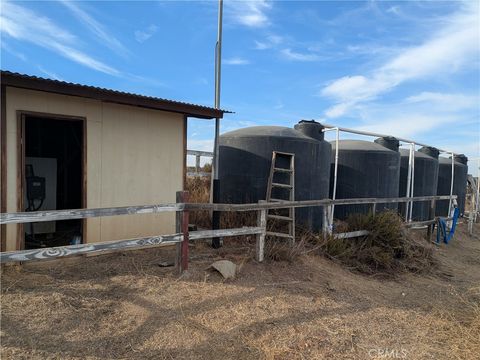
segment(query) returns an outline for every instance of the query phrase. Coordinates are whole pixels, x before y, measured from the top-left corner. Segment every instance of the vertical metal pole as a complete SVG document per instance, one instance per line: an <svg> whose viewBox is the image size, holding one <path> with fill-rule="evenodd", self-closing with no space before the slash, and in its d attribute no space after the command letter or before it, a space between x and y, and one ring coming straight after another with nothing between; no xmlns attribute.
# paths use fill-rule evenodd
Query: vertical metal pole
<svg viewBox="0 0 480 360"><path fill-rule="evenodd" d="M431 200L429 211L429 220L433 220L435 219L435 215L436 201L434 198L433 200ZM432 241L431 240L435 225L435 223L431 224L430 223L427 227L427 240L430 241Z"/></svg>
<svg viewBox="0 0 480 360"><path fill-rule="evenodd" d="M334 180L333 189L332 200L336 199L337 180L338 168L339 148L339 133L340 131L338 127L336 129L336 140L335 138L336 144L335 154L334 175ZM332 225L333 227L334 215L335 206L333 203L331 206L330 221L330 225Z"/></svg>
<svg viewBox="0 0 480 360"><path fill-rule="evenodd" d="M201 159L200 155L197 154L196 157L195 172L198 174L200 170L200 157Z"/></svg>
<svg viewBox="0 0 480 360"><path fill-rule="evenodd" d="M220 109L220 101L221 79L221 61L222 39L223 6L223 0L219 0L218 17L218 26L217 39L215 51L215 104L214 102L215 109ZM215 122L215 133L214 144L213 171L213 179L216 180L218 179L218 140L220 128L220 119L216 117Z"/></svg>
<svg viewBox="0 0 480 360"><path fill-rule="evenodd" d="M451 156L452 161L451 164L451 180L450 195L448 211L447 217L450 217L450 215L452 207L452 199L454 184L454 162L455 162L454 158L454 154L452 151Z"/></svg>
<svg viewBox="0 0 480 360"><path fill-rule="evenodd" d="M220 109L221 70L221 60L222 38L223 7L223 0L219 0L218 17L218 26L217 39L215 53L215 103L214 105L216 109ZM214 153L212 163L212 176L211 181L210 202L215 203L218 199L218 178L219 174L218 170L219 166L219 161L218 157L219 153L219 145L220 119L216 117L215 124ZM220 225L220 212L212 212L212 225L213 229L218 229ZM221 245L221 238L212 238L212 246L218 249Z"/></svg>
<svg viewBox="0 0 480 360"><path fill-rule="evenodd" d="M476 222L478 211L479 213L480 207L479 209L480 205L480 158L478 159L477 178L477 191L476 202L475 211L474 222Z"/></svg>
<svg viewBox="0 0 480 360"><path fill-rule="evenodd" d="M410 196L411 198L414 197L414 188L415 180L414 182L415 174L415 143L412 143L413 147L412 152L412 166L411 179ZM414 202L412 200L410 203L409 219L407 220L410 222L412 221L413 211Z"/></svg>
<svg viewBox="0 0 480 360"><path fill-rule="evenodd" d="M413 150L413 143L411 143L410 146L409 152L408 171L407 178L406 197L409 198L410 196L411 179L412 171L412 158L414 154L412 148ZM409 214L409 210L410 202L406 202L405 205L405 221L408 222Z"/></svg>

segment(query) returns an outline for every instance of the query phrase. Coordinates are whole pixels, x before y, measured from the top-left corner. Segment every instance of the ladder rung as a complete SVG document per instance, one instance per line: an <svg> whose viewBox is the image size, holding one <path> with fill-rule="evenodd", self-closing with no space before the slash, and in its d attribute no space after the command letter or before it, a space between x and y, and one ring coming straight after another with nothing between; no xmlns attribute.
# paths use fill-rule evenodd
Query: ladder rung
<svg viewBox="0 0 480 360"><path fill-rule="evenodd" d="M266 234L267 236L271 236L283 238L293 239L293 236L289 234L284 233L270 232L267 231Z"/></svg>
<svg viewBox="0 0 480 360"><path fill-rule="evenodd" d="M292 173L293 171L292 169L286 168L274 168L274 171L277 172L283 172Z"/></svg>
<svg viewBox="0 0 480 360"><path fill-rule="evenodd" d="M272 183L271 185L274 187L283 188L292 189L293 187L292 185L279 183Z"/></svg>
<svg viewBox="0 0 480 360"><path fill-rule="evenodd" d="M286 221L293 221L293 218L290 217L277 215L269 214L267 217L271 219L281 220Z"/></svg>

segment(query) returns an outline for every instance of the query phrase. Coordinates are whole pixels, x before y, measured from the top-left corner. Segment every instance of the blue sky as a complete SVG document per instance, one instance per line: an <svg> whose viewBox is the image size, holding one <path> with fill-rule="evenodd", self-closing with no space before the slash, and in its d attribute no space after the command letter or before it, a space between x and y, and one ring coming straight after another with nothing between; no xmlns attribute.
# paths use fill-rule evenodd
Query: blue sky
<svg viewBox="0 0 480 360"><path fill-rule="evenodd" d="M400 1L227 1L225 3L221 106L236 112L222 120L221 132L252 125L276 125L291 126L301 119L315 119L333 124L406 137L474 157L480 156L480 2L476 0L412 2ZM108 1L83 2L47 1L24 2L1 0L1 69L212 106L214 95L214 50L217 28L217 1L168 1L142 2ZM214 127L212 121L190 120L189 125L189 149L211 150Z"/></svg>

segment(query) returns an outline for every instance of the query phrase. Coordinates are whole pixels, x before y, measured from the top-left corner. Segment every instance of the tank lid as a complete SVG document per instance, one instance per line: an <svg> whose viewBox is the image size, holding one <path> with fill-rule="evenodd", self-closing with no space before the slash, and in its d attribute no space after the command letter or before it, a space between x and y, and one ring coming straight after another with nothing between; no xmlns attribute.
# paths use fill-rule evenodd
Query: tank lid
<svg viewBox="0 0 480 360"><path fill-rule="evenodd" d="M467 165L468 160L468 156L467 158L464 154L454 155L454 160L465 165Z"/></svg>
<svg viewBox="0 0 480 360"><path fill-rule="evenodd" d="M302 120L294 126L294 129L304 134L305 135L317 140L324 140L324 133L323 131L324 127L319 123L314 120Z"/></svg>
<svg viewBox="0 0 480 360"><path fill-rule="evenodd" d="M374 140L374 142L387 148L394 151L398 151L399 147L399 142L395 137L389 136L385 136L387 137L380 137Z"/></svg>
<svg viewBox="0 0 480 360"><path fill-rule="evenodd" d="M316 140L309 137L299 131L288 127L276 126L255 126L251 127L243 128L224 133L220 135L220 139L228 139L235 138L242 139L240 138L263 137L272 138L272 137L301 139L303 141L315 142Z"/></svg>
<svg viewBox="0 0 480 360"><path fill-rule="evenodd" d="M438 159L440 153L438 149L433 147L427 146L425 146L421 148L420 147L419 151L427 155L436 159Z"/></svg>
<svg viewBox="0 0 480 360"><path fill-rule="evenodd" d="M393 151L377 143L363 140L339 140L339 151L355 151L371 152L392 153ZM334 140L329 142L332 146L332 150L336 148L336 141Z"/></svg>

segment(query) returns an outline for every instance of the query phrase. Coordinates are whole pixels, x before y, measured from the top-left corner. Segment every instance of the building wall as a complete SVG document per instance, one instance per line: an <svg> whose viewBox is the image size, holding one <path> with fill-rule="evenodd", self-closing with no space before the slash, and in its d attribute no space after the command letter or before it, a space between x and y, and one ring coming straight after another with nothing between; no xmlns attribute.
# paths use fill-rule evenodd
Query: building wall
<svg viewBox="0 0 480 360"><path fill-rule="evenodd" d="M180 114L107 103L95 100L16 88L7 87L6 98L7 174L7 212L17 212L17 112L25 111L84 117L86 121L86 207L90 208L153 204L169 202L175 202L175 192L183 189L184 145L184 116ZM86 234L84 242L97 242L153 235L173 233L175 225L175 212L157 214L135 215L86 219ZM15 250L17 241L17 224L8 224L7 229L7 251Z"/></svg>

